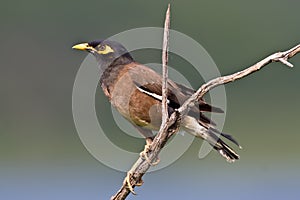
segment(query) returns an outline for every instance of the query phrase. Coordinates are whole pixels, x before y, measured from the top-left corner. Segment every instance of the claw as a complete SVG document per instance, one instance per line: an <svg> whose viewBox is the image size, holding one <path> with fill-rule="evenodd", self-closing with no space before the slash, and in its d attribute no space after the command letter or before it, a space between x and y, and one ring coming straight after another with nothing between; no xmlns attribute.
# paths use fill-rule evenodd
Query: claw
<svg viewBox="0 0 300 200"><path fill-rule="evenodd" d="M126 177L125 180L126 183L128 188L132 194L136 195L136 194L132 185L130 181L130 179L132 175L132 173L130 172L128 172Z"/></svg>
<svg viewBox="0 0 300 200"><path fill-rule="evenodd" d="M142 186L144 182L143 181L141 178L140 180L137 184L136 182L136 186Z"/></svg>
<svg viewBox="0 0 300 200"><path fill-rule="evenodd" d="M130 172L128 172L126 177L125 179L125 183L126 183L128 188L132 194L136 195L136 192L135 192L133 187L130 181L130 179L132 175L132 173ZM141 186L143 184L143 180L141 178L140 181L135 184L135 186Z"/></svg>
<svg viewBox="0 0 300 200"><path fill-rule="evenodd" d="M152 162L149 158L147 154L149 152L150 146L152 142L152 139L148 138L146 140L146 144L143 151L140 154L141 157L145 158L145 159L148 163L149 165L153 166L157 165L160 161L160 160L158 157L155 162Z"/></svg>

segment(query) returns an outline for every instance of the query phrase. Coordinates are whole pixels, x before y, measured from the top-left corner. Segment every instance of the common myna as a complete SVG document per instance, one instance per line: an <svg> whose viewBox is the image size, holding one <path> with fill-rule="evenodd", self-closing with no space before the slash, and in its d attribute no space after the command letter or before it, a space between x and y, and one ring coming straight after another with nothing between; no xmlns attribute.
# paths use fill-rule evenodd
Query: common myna
<svg viewBox="0 0 300 200"><path fill-rule="evenodd" d="M106 40L100 40L87 43L77 44L72 49L84 50L94 55L102 72L100 79L100 83L104 93L112 104L127 120L131 122L146 139L148 145L154 137L152 130L158 130L161 124L162 76L146 66L136 62L127 50L118 42ZM181 128L187 132L197 137L204 139L216 149L227 161L232 162L239 159L239 155L220 138L217 136L221 135L234 143L240 147L236 141L230 135L220 132L215 128L215 124L207 117L202 112L214 112L223 113L222 109L210 105L201 99L198 104L191 108L187 115L182 117L181 124ZM179 84L169 79L168 84L167 98L169 115L176 109L179 108L181 104L195 92L194 90Z"/></svg>

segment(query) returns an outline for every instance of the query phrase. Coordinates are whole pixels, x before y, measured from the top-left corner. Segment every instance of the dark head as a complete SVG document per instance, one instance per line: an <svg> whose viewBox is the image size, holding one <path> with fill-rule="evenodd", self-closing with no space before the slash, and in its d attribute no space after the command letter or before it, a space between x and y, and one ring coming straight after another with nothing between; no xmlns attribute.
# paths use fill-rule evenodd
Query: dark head
<svg viewBox="0 0 300 200"><path fill-rule="evenodd" d="M83 43L75 45L72 47L73 49L82 50L88 51L89 53L93 54L102 68L105 68L109 66L113 63L118 64L125 64L129 63L133 61L133 59L124 46L119 43L114 41L104 40L96 40L98 41L94 41L87 43Z"/></svg>

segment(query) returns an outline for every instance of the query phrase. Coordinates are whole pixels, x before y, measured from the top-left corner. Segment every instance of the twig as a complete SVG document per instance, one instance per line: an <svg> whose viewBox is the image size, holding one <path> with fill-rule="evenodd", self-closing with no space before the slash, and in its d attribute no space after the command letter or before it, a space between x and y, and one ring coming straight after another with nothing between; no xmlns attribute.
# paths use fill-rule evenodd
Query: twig
<svg viewBox="0 0 300 200"><path fill-rule="evenodd" d="M275 53L267 57L254 65L249 67L242 71L234 73L234 74L216 78L202 85L190 98L186 100L182 106L169 117L166 121L166 123L162 123L161 128L159 132L154 139L152 143L148 154L148 158L152 161L156 158L165 144L172 134L178 131L180 122L181 116L185 114L193 103L197 101L202 97L210 90L219 85L228 83L244 77L260 69L268 64L272 62L280 62L290 67L294 66L287 60L300 52L300 44L284 52ZM150 168L151 164L144 159L140 157L139 158L129 171L131 175L130 182L133 187L138 183L139 183L142 177L147 171ZM113 200L123 200L129 195L130 191L127 186L125 179L123 184L119 191L110 199ZM169 10L169 6L167 12L167 14ZM167 22L167 16L166 19Z"/></svg>
<svg viewBox="0 0 300 200"><path fill-rule="evenodd" d="M167 68L168 60L168 54L169 38L170 18L170 5L169 3L168 8L166 14L164 28L163 44L162 59L162 121L160 129L162 129L164 124L167 122L168 116L167 94L167 88L168 70L168 66Z"/></svg>
<svg viewBox="0 0 300 200"><path fill-rule="evenodd" d="M272 62L281 62L286 65L290 67L293 67L293 65L287 61L287 60L295 55L300 52L300 44L286 51L282 52L275 53L269 56L255 64L243 70L230 75L225 76L216 78L202 85L190 98L186 100L183 104L178 110L179 114L184 114L188 109L191 104L196 101L202 97L210 90L219 85L224 84L235 81L235 80L240 79L254 72L259 70L263 67Z"/></svg>

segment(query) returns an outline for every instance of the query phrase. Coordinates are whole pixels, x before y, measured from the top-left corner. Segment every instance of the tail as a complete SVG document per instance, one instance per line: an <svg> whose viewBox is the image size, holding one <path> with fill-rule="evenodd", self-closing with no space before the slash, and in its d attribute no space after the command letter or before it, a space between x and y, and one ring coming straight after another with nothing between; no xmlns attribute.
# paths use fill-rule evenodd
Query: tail
<svg viewBox="0 0 300 200"><path fill-rule="evenodd" d="M207 129L207 133L209 137L207 137L206 141L208 141L211 146L220 153L220 155L224 157L226 160L227 161L231 163L239 159L240 157L235 151L220 138L219 138L221 135L235 144L241 149L242 148L232 136L228 134L222 133L221 133L215 129ZM217 134L219 134L219 137L216 135Z"/></svg>
<svg viewBox="0 0 300 200"><path fill-rule="evenodd" d="M214 144L210 143L227 161L231 163L240 158L240 156L228 145L220 138L216 139L217 137L216 133L217 134L220 136L222 136L236 145L241 149L243 148L239 145L239 143L230 135L225 133L219 132L217 129L211 128L208 129L209 135L211 135L217 142Z"/></svg>
<svg viewBox="0 0 300 200"><path fill-rule="evenodd" d="M214 146L212 147L217 150L227 161L231 163L239 159L240 157L235 151L224 142L220 139L219 139L217 143L213 145L214 144L210 144Z"/></svg>
<svg viewBox="0 0 300 200"><path fill-rule="evenodd" d="M203 125L197 122L200 122L193 117L189 116L185 116L182 120L182 127L189 133L197 137L199 137L205 140L206 141L216 150L229 162L231 162L231 163L240 158L238 154L230 147L220 138L216 135L222 136L231 141L235 144L241 148L241 147L233 137L227 134L223 133L221 133L215 129L206 127L204 123Z"/></svg>

